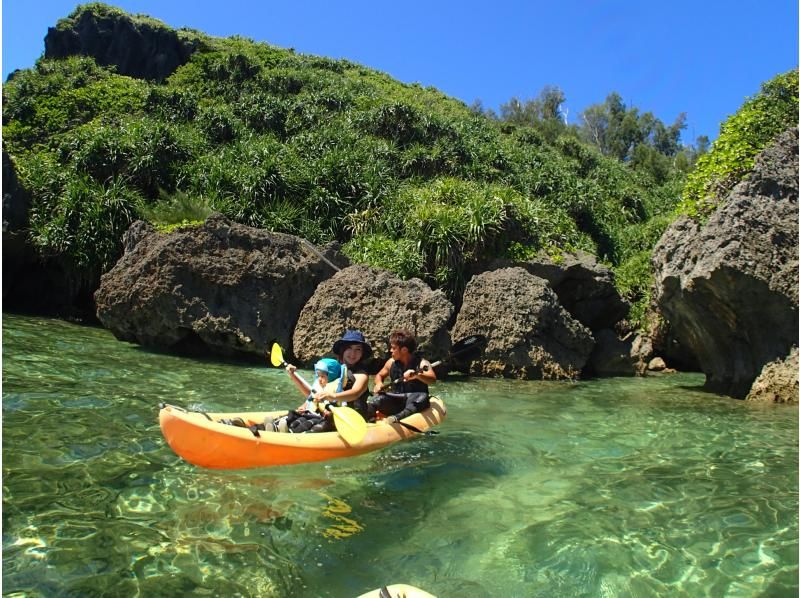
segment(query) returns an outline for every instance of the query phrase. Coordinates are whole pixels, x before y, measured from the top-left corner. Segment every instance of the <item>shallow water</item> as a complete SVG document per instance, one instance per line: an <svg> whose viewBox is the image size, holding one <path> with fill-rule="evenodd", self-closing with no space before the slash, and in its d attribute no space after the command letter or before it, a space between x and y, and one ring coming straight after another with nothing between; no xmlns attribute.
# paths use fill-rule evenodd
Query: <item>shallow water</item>
<svg viewBox="0 0 800 598"><path fill-rule="evenodd" d="M236 596L354 596L385 584L410 583L439 596L796 596L798 592L798 410L787 406L757 406L701 392L702 375L687 375L565 383L527 382L453 378L435 388L450 410L438 434L355 458L316 464L235 472L204 471L179 460L164 442L156 420L159 401L212 411L284 408L300 402L293 385L280 370L155 354L116 340L108 332L59 321L3 314L3 594L37 596L171 596L188 594Z"/></svg>

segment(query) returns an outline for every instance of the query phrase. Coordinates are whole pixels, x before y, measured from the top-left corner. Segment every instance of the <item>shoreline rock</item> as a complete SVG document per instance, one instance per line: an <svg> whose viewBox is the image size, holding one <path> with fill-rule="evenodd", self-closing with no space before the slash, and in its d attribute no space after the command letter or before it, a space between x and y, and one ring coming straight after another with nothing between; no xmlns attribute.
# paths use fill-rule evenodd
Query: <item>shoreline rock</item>
<svg viewBox="0 0 800 598"><path fill-rule="evenodd" d="M704 225L682 218L672 224L656 246L653 257L658 305L668 319L673 333L696 357L706 375L706 387L710 390L743 399L766 363L786 356L798 340L798 130L794 128L782 134L758 156L750 177L735 187L724 203Z"/></svg>

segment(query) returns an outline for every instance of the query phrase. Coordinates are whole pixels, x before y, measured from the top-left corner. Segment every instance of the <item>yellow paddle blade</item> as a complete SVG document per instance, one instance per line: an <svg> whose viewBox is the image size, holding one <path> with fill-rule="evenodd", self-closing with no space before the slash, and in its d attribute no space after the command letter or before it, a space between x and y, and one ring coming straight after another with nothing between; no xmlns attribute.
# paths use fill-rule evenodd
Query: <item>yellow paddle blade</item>
<svg viewBox="0 0 800 598"><path fill-rule="evenodd" d="M363 417L356 411L351 408L342 406L338 407L329 406L334 418L336 429L346 442L351 445L358 445L363 439L367 431L367 424Z"/></svg>
<svg viewBox="0 0 800 598"><path fill-rule="evenodd" d="M270 358L272 365L276 367L280 367L284 365L284 361L281 346L274 342L270 351Z"/></svg>

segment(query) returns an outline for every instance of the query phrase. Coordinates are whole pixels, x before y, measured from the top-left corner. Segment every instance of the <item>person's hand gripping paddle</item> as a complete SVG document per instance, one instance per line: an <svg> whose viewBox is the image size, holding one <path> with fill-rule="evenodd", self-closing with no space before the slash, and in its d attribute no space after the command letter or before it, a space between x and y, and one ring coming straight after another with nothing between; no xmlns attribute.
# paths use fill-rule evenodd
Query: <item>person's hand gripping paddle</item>
<svg viewBox="0 0 800 598"><path fill-rule="evenodd" d="M355 410L350 407L327 405L333 416L336 429L342 437L348 444L357 445L362 441L367 431L367 424L363 417ZM278 343L273 343L269 355L271 364L276 367L285 367L289 364L284 360L282 349ZM311 385L303 378L299 374L295 373L303 385L311 392ZM331 381L328 386L329 387L336 381Z"/></svg>

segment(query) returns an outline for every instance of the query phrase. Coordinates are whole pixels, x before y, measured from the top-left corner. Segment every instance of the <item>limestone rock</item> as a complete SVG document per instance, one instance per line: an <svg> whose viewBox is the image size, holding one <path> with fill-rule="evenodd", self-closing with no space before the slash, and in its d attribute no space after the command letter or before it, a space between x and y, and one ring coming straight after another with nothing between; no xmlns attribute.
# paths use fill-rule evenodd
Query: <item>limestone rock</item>
<svg viewBox="0 0 800 598"><path fill-rule="evenodd" d="M783 134L759 156L750 177L736 186L723 204L703 226L687 219L680 219L670 226L655 248L653 258L656 282L656 298L676 337L694 354L706 376L706 388L742 399L746 396L753 381L766 363L787 355L798 339L798 149L797 131L795 127Z"/></svg>
<svg viewBox="0 0 800 598"><path fill-rule="evenodd" d="M598 376L632 376L638 373L638 363L632 347L634 341L630 336L620 340L614 330L608 329L603 329L593 333L596 343L590 355L586 368L589 373Z"/></svg>
<svg viewBox="0 0 800 598"><path fill-rule="evenodd" d="M330 355L333 343L349 328L361 329L374 350L373 369L388 358L388 337L395 328L406 328L416 335L420 351L431 360L444 359L450 346L450 338L447 327L453 313L453 306L441 290L434 291L418 278L404 281L390 272L364 265L354 265L342 270L329 279L321 283L300 313L293 337L294 355L300 363L309 364L323 355Z"/></svg>
<svg viewBox="0 0 800 598"><path fill-rule="evenodd" d="M99 320L119 338L149 346L225 355L242 354L261 355L272 340L277 340L290 355L292 330L303 306L320 282L332 275L333 269L310 250L302 239L291 235L275 233L232 223L220 215L212 215L201 227L185 227L169 234L158 233L143 223L134 223L125 238L126 252L117 264L103 276L95 298Z"/></svg>
<svg viewBox="0 0 800 598"><path fill-rule="evenodd" d="M561 306L555 293L544 279L534 276L520 266L487 272L474 276L466 286L462 306L451 334L453 338L465 337L471 334L485 334L488 338L488 345L481 359L472 362L471 371L476 374L531 379L565 379L577 377L589 358L594 342L590 331L573 317Z"/></svg>
<svg viewBox="0 0 800 598"><path fill-rule="evenodd" d="M65 255L42 257L31 241L29 229L30 194L19 181L14 162L4 149L3 154L3 222L2 237L3 305L4 309L55 315L71 319L90 320L94 319L91 293L98 281L99 276L93 277L84 272L79 272Z"/></svg>
<svg viewBox="0 0 800 598"><path fill-rule="evenodd" d="M615 286L613 273L609 268L598 262L596 256L580 251L573 253L565 253L557 258L542 255L525 262L511 262L507 260L495 260L489 269L498 269L502 267L522 267L533 275L547 280L565 309L577 320L592 331L611 328L627 315L630 307L619 294Z"/></svg>
<svg viewBox="0 0 800 598"><path fill-rule="evenodd" d="M798 357L798 348L794 347L791 352L785 359L781 359L768 363L754 383L746 399L752 401L783 403L798 403L798 394L799 390L798 375L799 362Z"/></svg>
<svg viewBox="0 0 800 598"><path fill-rule="evenodd" d="M140 19L115 10L94 10L89 6L70 18L64 19L54 28L49 28L45 40L45 58L63 58L74 55L84 55L93 57L99 65L105 66L114 65L119 74L161 82L187 61L200 44L198 38L191 36L179 36L178 32L152 19Z"/></svg>

